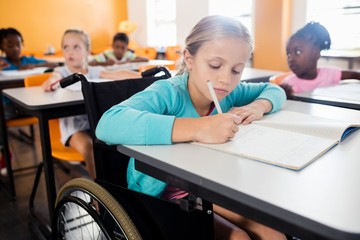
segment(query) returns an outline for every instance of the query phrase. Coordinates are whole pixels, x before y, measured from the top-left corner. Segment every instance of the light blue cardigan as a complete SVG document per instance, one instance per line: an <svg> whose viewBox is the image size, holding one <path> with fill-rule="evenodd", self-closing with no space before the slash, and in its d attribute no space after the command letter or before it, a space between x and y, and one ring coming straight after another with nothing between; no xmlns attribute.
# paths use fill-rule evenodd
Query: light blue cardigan
<svg viewBox="0 0 360 240"><path fill-rule="evenodd" d="M160 80L156 82L143 91L136 94L127 100L113 107L104 113L97 126L96 133L97 138L109 144L147 145L164 144L172 144L171 138L174 121L176 117L192 118L196 118L200 117L193 105L187 88L188 76L186 73L166 80ZM232 107L241 106L251 103L256 99L268 99L272 104L272 112L279 110L282 106L286 99L284 91L279 87L275 85L267 83L250 83L240 82L230 94L223 99L220 103L221 108L225 112L229 111ZM128 188L137 191L154 196L160 196L166 187L165 183L140 172L135 169L134 164L134 159L130 159L127 174ZM216 109L209 115L213 115L217 113Z"/></svg>

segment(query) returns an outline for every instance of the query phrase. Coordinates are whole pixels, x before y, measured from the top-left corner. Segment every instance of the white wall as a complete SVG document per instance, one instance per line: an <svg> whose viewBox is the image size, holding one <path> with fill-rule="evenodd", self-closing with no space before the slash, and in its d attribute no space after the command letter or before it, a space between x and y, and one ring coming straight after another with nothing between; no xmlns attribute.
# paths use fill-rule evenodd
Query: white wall
<svg viewBox="0 0 360 240"><path fill-rule="evenodd" d="M291 0L293 1L292 6L292 33L296 32L296 31L304 26L306 22L306 6L307 8L306 2L308 1L304 0Z"/></svg>
<svg viewBox="0 0 360 240"><path fill-rule="evenodd" d="M129 0L127 1L128 9L128 19L137 23L137 27L136 31L129 36L132 40L135 40L138 44L142 46L146 46L147 44L147 29L146 24L147 20L146 5L146 0Z"/></svg>
<svg viewBox="0 0 360 240"><path fill-rule="evenodd" d="M176 17L177 29L177 43L183 46L186 38L189 33L196 23L202 18L209 15L209 5L208 0L177 0L176 9L177 19Z"/></svg>
<svg viewBox="0 0 360 240"><path fill-rule="evenodd" d="M178 44L183 45L186 37L190 31L193 26L202 18L208 15L209 9L208 4L208 0L176 0L176 12L177 36L177 40ZM138 25L137 30L129 37L135 40L141 45L147 46L147 36L146 21L147 17L146 10L146 0L128 0L128 16L129 20L135 21Z"/></svg>

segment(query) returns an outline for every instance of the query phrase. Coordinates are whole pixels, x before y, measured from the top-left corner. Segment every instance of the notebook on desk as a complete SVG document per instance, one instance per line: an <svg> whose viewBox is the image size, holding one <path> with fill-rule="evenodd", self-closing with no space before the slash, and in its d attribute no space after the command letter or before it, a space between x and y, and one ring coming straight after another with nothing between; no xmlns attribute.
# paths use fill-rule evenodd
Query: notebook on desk
<svg viewBox="0 0 360 240"><path fill-rule="evenodd" d="M240 125L239 130L235 137L227 142L222 144L214 144L192 143L197 145L259 161L295 170L300 170L324 154L339 143L351 132L360 127L360 119L358 123L341 121L317 117L300 113L283 110L276 113L264 116L262 120L254 122L248 125Z"/></svg>
<svg viewBox="0 0 360 240"><path fill-rule="evenodd" d="M12 70L0 71L0 75L11 77L22 77L39 74L43 73L48 69L50 69L47 67L39 67L37 68L25 70Z"/></svg>

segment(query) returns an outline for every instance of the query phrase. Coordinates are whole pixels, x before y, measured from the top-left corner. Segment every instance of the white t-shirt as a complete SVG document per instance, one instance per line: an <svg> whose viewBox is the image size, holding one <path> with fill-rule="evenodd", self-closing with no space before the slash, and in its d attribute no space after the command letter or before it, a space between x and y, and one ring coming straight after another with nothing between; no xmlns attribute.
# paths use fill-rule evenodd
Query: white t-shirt
<svg viewBox="0 0 360 240"><path fill-rule="evenodd" d="M59 119L60 128L61 136L61 142L65 145L70 137L75 133L79 131L86 131L90 129L88 120L87 115L79 115L75 116L72 116ZM88 71L85 76L89 79L95 79L99 78L101 72L104 71L104 68L100 66L88 66ZM66 65L62 67L58 67L54 69L54 72L60 73L63 78L73 74ZM81 91L81 84L82 83L78 82L74 84L65 88L73 91Z"/></svg>

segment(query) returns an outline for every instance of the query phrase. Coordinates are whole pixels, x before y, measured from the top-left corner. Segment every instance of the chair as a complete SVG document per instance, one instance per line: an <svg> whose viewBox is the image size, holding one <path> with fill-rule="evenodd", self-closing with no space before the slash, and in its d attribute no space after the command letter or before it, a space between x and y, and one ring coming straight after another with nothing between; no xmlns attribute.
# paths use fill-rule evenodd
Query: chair
<svg viewBox="0 0 360 240"><path fill-rule="evenodd" d="M96 182L111 193L115 198L118 204L122 207L136 227L143 239L213 239L213 220L212 207L210 203L203 201L202 210L192 207L193 199L185 200L180 205L172 202L135 192L126 188L126 171L129 157L116 151L116 146L109 146L96 139L95 134L95 128L100 118L104 112L112 106L128 98L134 94L144 89L155 81L168 78L170 74L165 67L156 67L158 68L148 70L142 73L143 78L117 81L103 82L88 82L84 76L80 74L72 75L72 78L64 79L59 83L62 87L72 82L81 81L85 103L85 107L88 115L91 130L94 140L94 151L97 175ZM63 227L58 224L62 215L58 210L68 202L76 203L75 199L69 199L58 196L56 208L53 221L53 234ZM73 185L74 188L81 192L86 190L80 186ZM88 213L91 215L92 207L89 207ZM168 216L172 216L172 220L168 222ZM112 214L101 213L106 217ZM79 199L78 205L82 205L82 201ZM165 72L159 76L159 71ZM92 215L93 219L100 225ZM121 230L127 227L120 227ZM91 197L97 199L97 197Z"/></svg>
<svg viewBox="0 0 360 240"><path fill-rule="evenodd" d="M59 119L53 119L49 121L49 130L51 146L52 155L55 160L70 162L77 162L81 163L84 162L83 156L79 152L74 149L70 147L64 146L60 140L61 137L60 132L59 123ZM46 80L48 79L51 73L45 73L40 75L30 76L25 78L24 83L25 87L39 86ZM34 208L34 204L33 204L42 171L43 167L42 161L38 166L33 187L30 199L30 208L32 212ZM69 170L59 162L56 163L60 163L60 167L67 172Z"/></svg>
<svg viewBox="0 0 360 240"><path fill-rule="evenodd" d="M174 46L170 46L166 47L165 52L165 57L167 60L171 60L176 61L181 57L181 53L182 49L180 45L176 45Z"/></svg>
<svg viewBox="0 0 360 240"><path fill-rule="evenodd" d="M137 47L139 48L135 48L134 51L137 56L146 57L151 60L151 59L155 59L157 55L157 50L155 48L151 47Z"/></svg>

